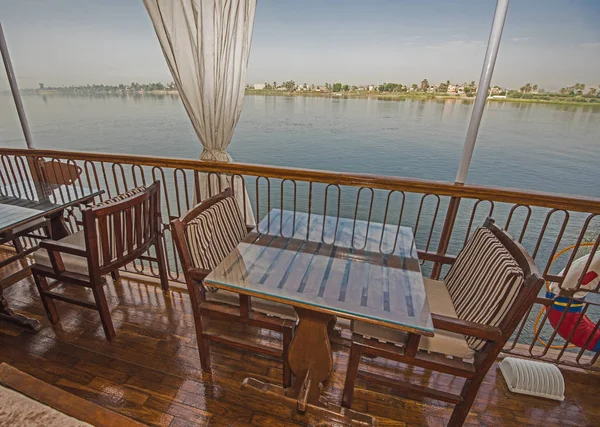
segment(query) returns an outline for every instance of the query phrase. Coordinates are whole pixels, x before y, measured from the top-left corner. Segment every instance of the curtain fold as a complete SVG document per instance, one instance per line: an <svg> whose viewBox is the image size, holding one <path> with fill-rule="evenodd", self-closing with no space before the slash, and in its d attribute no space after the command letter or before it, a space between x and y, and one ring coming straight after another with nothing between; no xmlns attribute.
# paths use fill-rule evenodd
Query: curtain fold
<svg viewBox="0 0 600 427"><path fill-rule="evenodd" d="M246 81L246 74L257 0L143 0L152 22L167 63L194 129L203 147L200 159L229 162L233 160L227 150L241 113ZM201 200L232 185L241 210L245 213L247 224L255 225L252 208L241 179L235 178L233 184L230 176L222 175L209 177L205 174L198 174Z"/></svg>

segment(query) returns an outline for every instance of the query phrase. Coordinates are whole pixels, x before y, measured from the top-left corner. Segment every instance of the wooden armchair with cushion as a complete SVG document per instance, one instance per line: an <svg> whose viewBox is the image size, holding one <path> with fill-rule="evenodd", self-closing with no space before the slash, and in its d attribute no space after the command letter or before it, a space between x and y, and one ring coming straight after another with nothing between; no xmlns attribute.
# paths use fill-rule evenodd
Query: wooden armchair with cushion
<svg viewBox="0 0 600 427"><path fill-rule="evenodd" d="M118 269L139 258L158 262L161 285L164 291L168 290L168 280L160 229L161 225L160 202L160 182L156 181L148 187L142 186L83 210L83 229L60 240L45 240L40 243L40 248L34 255L35 263L32 267L32 272L48 317L53 324L58 322L59 318L54 299L79 305L99 312L106 337L109 341L116 337L103 287L107 283L103 276L111 273L116 278ZM78 300L51 290L61 283L67 285L83 286L92 290L94 302ZM153 245L156 251L155 257L145 255ZM53 283L49 284L48 279L54 279Z"/></svg>
<svg viewBox="0 0 600 427"><path fill-rule="evenodd" d="M283 358L283 382L286 387L291 386L291 371L287 363L287 350L292 338L296 317L294 309L290 306L247 296L223 290L210 289L203 285L203 279L249 234L241 212L233 195L233 190L229 189L200 203L182 217L172 221L173 236L177 247L192 304L201 366L203 370L210 372L209 342L217 342L236 347L246 348L258 353ZM258 344L251 341L210 333L202 321L204 317L268 329L282 333L283 339L282 350Z"/></svg>
<svg viewBox="0 0 600 427"><path fill-rule="evenodd" d="M476 396L483 379L518 324L533 303L541 288L543 281L532 259L521 245L496 225L489 217L483 226L477 230L456 258L446 257L445 262L452 265L443 281L424 279L426 291L434 325L434 337L421 337L419 342L408 344L405 335L390 329L354 321L349 363L343 395L343 407L351 407L356 377L360 376L368 382L376 383L426 397L453 403L455 407L448 426L461 426L464 422ZM457 394L395 380L375 373L359 371L360 355L376 356L456 376L466 378L461 393Z"/></svg>

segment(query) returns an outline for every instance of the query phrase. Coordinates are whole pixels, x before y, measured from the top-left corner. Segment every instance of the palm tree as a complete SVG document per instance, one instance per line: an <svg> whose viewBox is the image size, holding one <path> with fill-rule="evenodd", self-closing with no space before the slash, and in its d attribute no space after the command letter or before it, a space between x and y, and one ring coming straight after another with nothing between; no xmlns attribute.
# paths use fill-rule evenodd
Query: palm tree
<svg viewBox="0 0 600 427"><path fill-rule="evenodd" d="M596 95L597 91L597 89L592 87L593 88L589 88L588 95L588 96L592 97Z"/></svg>
<svg viewBox="0 0 600 427"><path fill-rule="evenodd" d="M538 85L536 84L534 84L532 90L533 88L533 92L537 92L538 90Z"/></svg>
<svg viewBox="0 0 600 427"><path fill-rule="evenodd" d="M426 79L424 79L421 83L421 89L424 93L425 92L428 90L429 86L428 80Z"/></svg>

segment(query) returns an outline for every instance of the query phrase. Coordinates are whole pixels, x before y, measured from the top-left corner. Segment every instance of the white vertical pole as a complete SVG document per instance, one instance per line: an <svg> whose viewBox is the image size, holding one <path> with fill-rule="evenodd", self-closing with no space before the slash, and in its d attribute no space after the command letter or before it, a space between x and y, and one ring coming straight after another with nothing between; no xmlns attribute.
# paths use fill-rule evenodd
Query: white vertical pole
<svg viewBox="0 0 600 427"><path fill-rule="evenodd" d="M480 77L478 89L467 133L460 164L456 177L455 182L459 184L464 184L472 157L488 93L497 56L504 25L509 3L509 0L497 0L497 5L491 30L482 71Z"/></svg>
<svg viewBox="0 0 600 427"><path fill-rule="evenodd" d="M6 41L2 28L1 22L0 24L0 50L8 78L11 90L17 111L23 132L26 141L27 147L31 149L35 148L33 142L27 119L20 94L16 79L10 58Z"/></svg>

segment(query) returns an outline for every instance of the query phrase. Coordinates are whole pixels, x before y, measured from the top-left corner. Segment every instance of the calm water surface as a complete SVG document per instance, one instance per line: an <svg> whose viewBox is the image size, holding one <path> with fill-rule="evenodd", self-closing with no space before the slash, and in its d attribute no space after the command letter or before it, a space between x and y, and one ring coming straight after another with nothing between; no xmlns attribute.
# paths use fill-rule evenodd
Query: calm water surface
<svg viewBox="0 0 600 427"><path fill-rule="evenodd" d="M229 150L234 159L245 162L454 181L473 104L456 100L436 101L408 100L398 102L372 99L346 99L250 96L245 98L243 112ZM488 104L467 182L600 197L600 108L492 102ZM170 96L118 97L43 97L32 95L23 97L35 143L40 148L70 149L171 157L198 158L201 148L179 98ZM25 147L12 99L8 96L0 96L0 146ZM544 219L544 211L531 217L532 238L526 239L526 247L531 252ZM574 215L565 234L569 243L576 240L584 217ZM548 260L554 241L549 237L542 245L536 259L542 266ZM528 343L532 336L533 312L527 321L528 325L520 340ZM556 235L561 225L562 216L549 223L550 234ZM422 249L427 237L425 230L417 232L417 243ZM458 217L457 229L466 229L469 215ZM463 242L452 237L450 251L455 254ZM414 220L418 205L417 201L408 204ZM497 207L494 215L506 216L508 208ZM588 312L595 320L600 313L593 307ZM548 337L552 330L546 327L542 336ZM481 223L486 214L482 212L475 224ZM347 200L349 210L356 199ZM434 240L439 237L439 229L435 229ZM563 267L557 264L556 273Z"/></svg>
<svg viewBox="0 0 600 427"><path fill-rule="evenodd" d="M372 99L333 99L329 98L248 96L229 151L236 160L244 162L392 175L453 181L458 165L473 103L456 100L434 101L425 100L387 101ZM600 108L492 102L488 104L467 182L600 197ZM202 151L179 98L170 96L118 97L73 97L32 95L23 97L35 143L40 148L73 149L113 153L126 153L175 157L197 158ZM0 98L0 146L23 147L24 143L11 97L3 94Z"/></svg>

